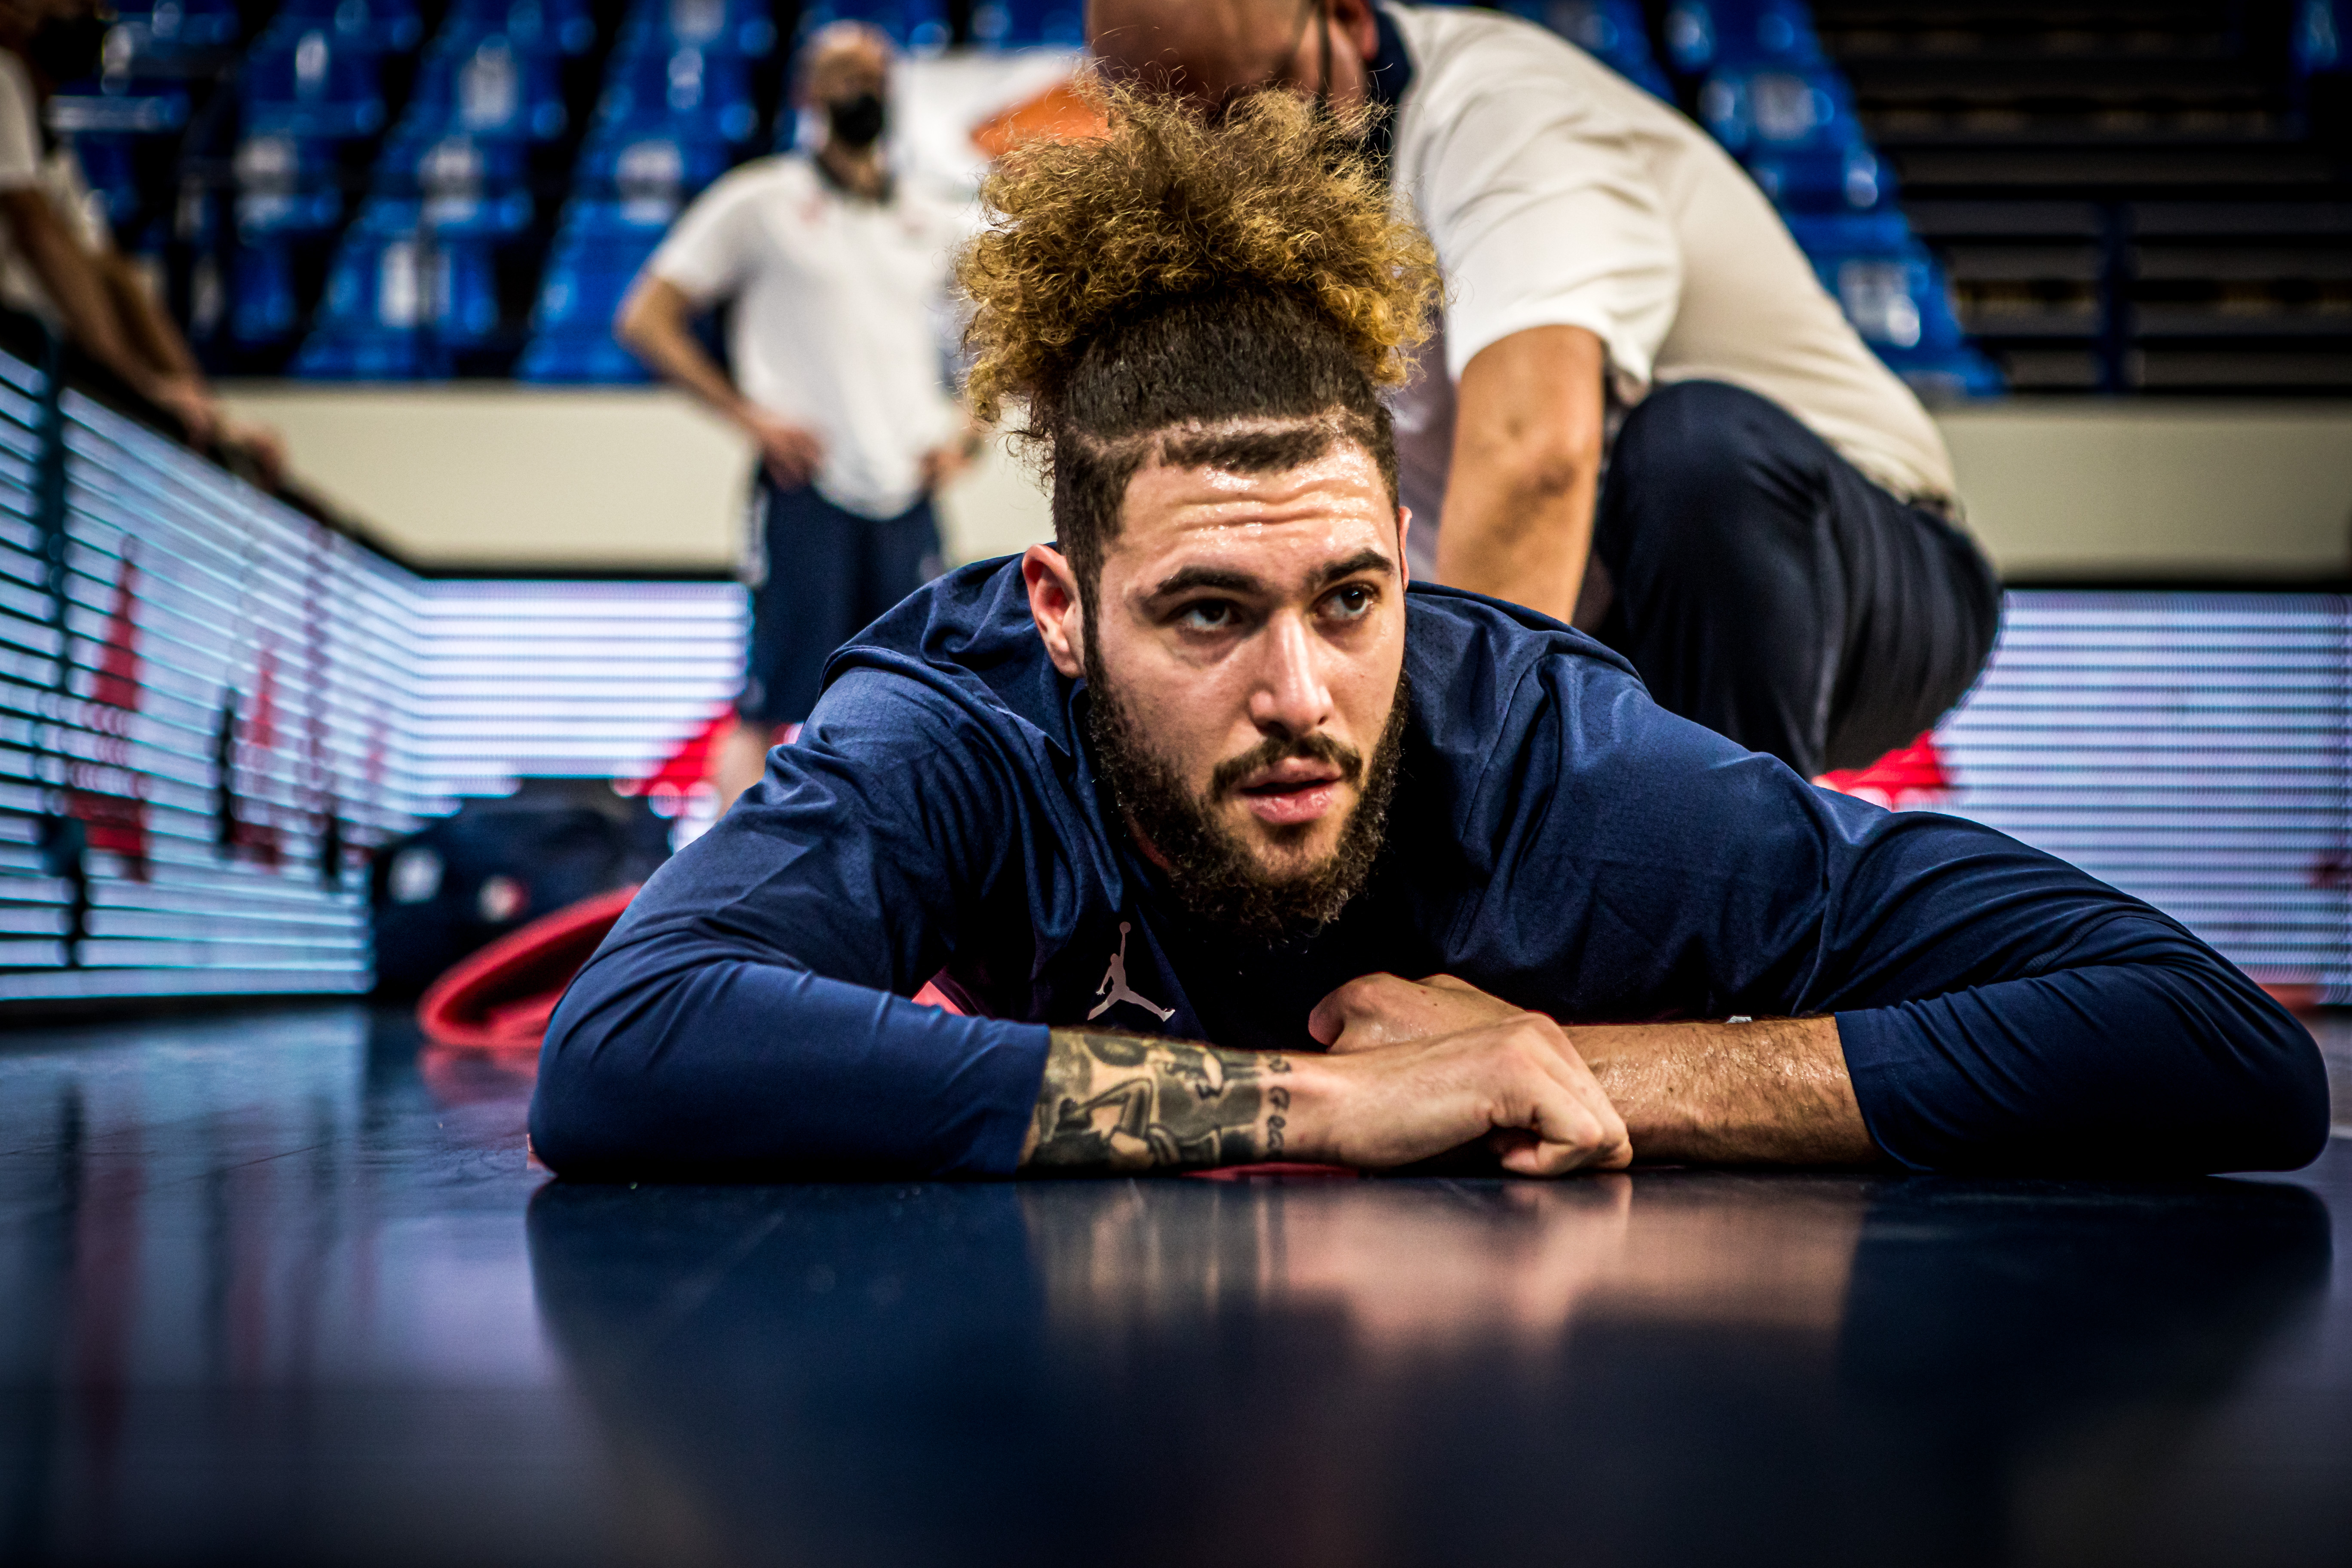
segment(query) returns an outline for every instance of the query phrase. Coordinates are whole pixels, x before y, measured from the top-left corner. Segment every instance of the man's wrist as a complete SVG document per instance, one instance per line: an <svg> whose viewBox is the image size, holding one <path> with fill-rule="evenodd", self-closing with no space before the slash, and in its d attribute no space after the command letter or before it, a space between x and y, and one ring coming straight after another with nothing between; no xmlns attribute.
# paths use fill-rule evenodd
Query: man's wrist
<svg viewBox="0 0 2352 1568"><path fill-rule="evenodd" d="M1268 1075L1265 1111L1264 1160L1318 1163L1340 1163L1334 1132L1338 1105L1344 1091L1344 1074L1334 1070L1332 1060L1319 1053L1270 1053L1269 1067L1278 1063L1283 1070Z"/></svg>
<svg viewBox="0 0 2352 1568"><path fill-rule="evenodd" d="M1066 1026L1055 1030L1022 1159L1024 1166L1135 1171L1299 1159L1295 1134L1297 1059L1285 1053L1221 1049L1194 1042Z"/></svg>

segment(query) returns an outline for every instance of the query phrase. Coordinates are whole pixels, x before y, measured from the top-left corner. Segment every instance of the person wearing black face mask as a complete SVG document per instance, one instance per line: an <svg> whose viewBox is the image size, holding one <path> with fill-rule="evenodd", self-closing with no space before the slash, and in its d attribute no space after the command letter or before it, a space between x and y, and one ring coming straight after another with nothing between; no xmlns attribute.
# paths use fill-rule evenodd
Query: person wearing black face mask
<svg viewBox="0 0 2352 1568"><path fill-rule="evenodd" d="M875 147L886 127L886 107L877 92L865 91L826 105L831 144L839 147L845 153L856 154Z"/></svg>
<svg viewBox="0 0 2352 1568"><path fill-rule="evenodd" d="M58 87L97 75L112 14L88 0L0 0L0 305L42 317L61 328L77 346L178 420L191 441L238 448L264 480L275 480L284 458L275 432L233 421L218 405L182 334L143 277L115 247L69 146L49 146L39 120L41 106Z"/></svg>
<svg viewBox="0 0 2352 1568"><path fill-rule="evenodd" d="M688 390L746 434L759 453L744 575L755 591L752 635L736 728L714 751L713 783L727 802L759 777L774 734L807 716L831 651L940 570L940 543L929 496L975 455L978 437L941 377L945 357L938 335L951 251L966 232L965 210L893 175L884 152L891 47L880 32L859 23L823 27L804 45L795 94L802 136L813 152L755 161L723 178L686 211L620 307L614 334L663 377ZM731 301L730 377L693 333L695 318Z"/></svg>

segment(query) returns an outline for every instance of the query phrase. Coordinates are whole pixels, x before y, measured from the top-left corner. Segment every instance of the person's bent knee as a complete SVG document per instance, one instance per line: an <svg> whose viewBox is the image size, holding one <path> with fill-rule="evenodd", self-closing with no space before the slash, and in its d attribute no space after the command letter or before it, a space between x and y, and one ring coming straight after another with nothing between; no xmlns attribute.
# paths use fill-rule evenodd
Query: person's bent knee
<svg viewBox="0 0 2352 1568"><path fill-rule="evenodd" d="M1608 482L1615 500L1676 531L1732 526L1749 512L1779 454L1771 425L1789 416L1759 395L1718 382L1687 382L1659 387L1629 413L1612 448Z"/></svg>

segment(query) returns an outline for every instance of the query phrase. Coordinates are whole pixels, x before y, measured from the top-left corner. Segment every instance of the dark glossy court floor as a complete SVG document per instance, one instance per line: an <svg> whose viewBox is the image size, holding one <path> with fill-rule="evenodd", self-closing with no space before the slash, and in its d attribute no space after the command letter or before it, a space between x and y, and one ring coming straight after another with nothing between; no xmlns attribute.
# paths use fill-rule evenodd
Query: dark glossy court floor
<svg viewBox="0 0 2352 1568"><path fill-rule="evenodd" d="M2352 1140L2294 1177L2133 1184L1665 1171L1570 1181L1127 1182L688 1188L572 1186L529 1167L521 1140L528 1077L490 1058L421 1053L404 1020L341 1007L0 1037L0 1562L137 1563L2323 1563L2352 1558Z"/></svg>

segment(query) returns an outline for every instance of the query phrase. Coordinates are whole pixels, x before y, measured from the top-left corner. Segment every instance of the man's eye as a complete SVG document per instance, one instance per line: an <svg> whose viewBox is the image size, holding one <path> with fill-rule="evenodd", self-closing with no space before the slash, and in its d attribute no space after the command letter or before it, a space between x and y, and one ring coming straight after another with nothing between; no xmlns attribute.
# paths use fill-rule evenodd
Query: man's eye
<svg viewBox="0 0 2352 1568"><path fill-rule="evenodd" d="M1374 602L1375 594L1369 586L1350 585L1338 590L1326 600L1327 612L1337 618L1345 619L1360 618L1370 611Z"/></svg>
<svg viewBox="0 0 2352 1568"><path fill-rule="evenodd" d="M1187 605L1179 613L1178 623L1188 629L1202 630L1217 630L1228 628L1235 623L1234 606L1227 601L1201 601Z"/></svg>

